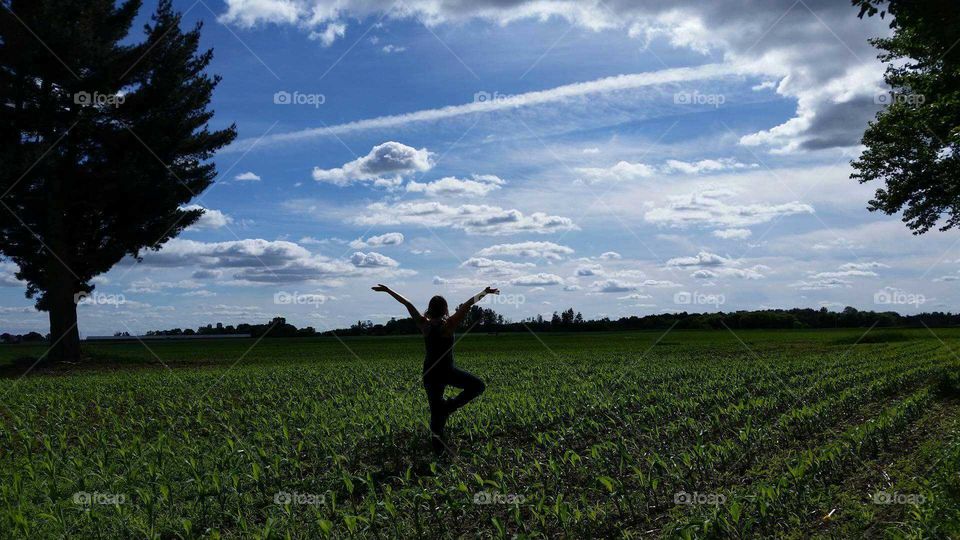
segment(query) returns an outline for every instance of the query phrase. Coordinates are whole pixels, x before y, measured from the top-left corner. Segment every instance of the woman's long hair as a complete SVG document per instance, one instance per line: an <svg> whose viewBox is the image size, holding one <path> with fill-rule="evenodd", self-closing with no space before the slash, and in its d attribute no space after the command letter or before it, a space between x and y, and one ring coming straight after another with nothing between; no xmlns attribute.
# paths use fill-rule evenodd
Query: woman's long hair
<svg viewBox="0 0 960 540"><path fill-rule="evenodd" d="M444 297L437 295L431 298L429 302L428 307L425 313L426 317L431 320L440 319L448 315L448 304Z"/></svg>

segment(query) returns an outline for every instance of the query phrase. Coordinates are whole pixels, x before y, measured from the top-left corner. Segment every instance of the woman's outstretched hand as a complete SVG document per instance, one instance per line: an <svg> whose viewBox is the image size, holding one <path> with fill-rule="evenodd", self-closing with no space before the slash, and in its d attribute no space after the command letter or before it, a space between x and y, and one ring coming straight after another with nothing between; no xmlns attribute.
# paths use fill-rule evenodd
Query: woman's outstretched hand
<svg viewBox="0 0 960 540"><path fill-rule="evenodd" d="M372 290L378 292L389 292L390 288L386 286L387 285L379 284L373 287L372 286Z"/></svg>
<svg viewBox="0 0 960 540"><path fill-rule="evenodd" d="M484 293L487 294L499 295L500 292L499 289L491 287L487 287L484 289Z"/></svg>

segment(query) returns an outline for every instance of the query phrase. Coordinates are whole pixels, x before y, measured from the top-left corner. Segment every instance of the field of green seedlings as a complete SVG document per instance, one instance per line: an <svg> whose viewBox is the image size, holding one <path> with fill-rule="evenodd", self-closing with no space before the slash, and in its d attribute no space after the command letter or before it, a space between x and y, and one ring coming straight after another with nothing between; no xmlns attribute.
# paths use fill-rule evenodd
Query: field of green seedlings
<svg viewBox="0 0 960 540"><path fill-rule="evenodd" d="M9 537L195 538L440 537L882 537L951 538L960 532L960 330L759 331L580 334L467 335L457 344L457 362L487 381L487 392L450 420L452 457L434 459L427 438L427 405L419 382L423 346L418 337L90 344L91 366L0 379L0 532ZM36 347L0 346L0 362L41 353Z"/></svg>

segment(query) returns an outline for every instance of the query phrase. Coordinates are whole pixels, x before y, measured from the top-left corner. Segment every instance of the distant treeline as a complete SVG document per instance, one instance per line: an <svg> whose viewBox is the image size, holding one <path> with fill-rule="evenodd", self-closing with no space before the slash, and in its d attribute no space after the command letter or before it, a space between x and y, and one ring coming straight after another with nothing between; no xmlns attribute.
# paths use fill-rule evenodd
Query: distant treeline
<svg viewBox="0 0 960 540"><path fill-rule="evenodd" d="M860 311L852 307L836 312L824 308L818 309L765 310L707 313L676 313L623 317L615 320L608 318L587 320L572 308L554 313L549 319L539 316L516 321L508 321L491 309L473 306L461 329L486 332L544 332L553 331L576 332L659 329L722 329L726 326L732 329L798 329L878 327L943 327L960 325L960 314L936 312L913 315L902 315L895 312ZM359 321L348 329L335 330L337 335L396 335L418 333L411 318L392 319L385 324L375 324L370 321ZM323 332L328 336L334 332Z"/></svg>
<svg viewBox="0 0 960 540"><path fill-rule="evenodd" d="M960 326L960 314L938 312L904 315L893 312L861 311L849 306L836 313L825 308L815 309L764 310L708 313L676 313L623 317L615 320L607 318L587 320L572 308L554 313L549 319L539 316L511 322L491 309L473 306L460 329L481 332L547 332L551 331L584 332L626 330L687 329L797 329L880 327L939 327ZM222 334L229 335L241 334L256 337L306 337L322 335L356 336L402 335L419 333L411 318L394 319L382 324L369 321L359 321L348 328L319 332L312 327L298 328L281 317L276 317L268 323L262 324L215 325L211 324L194 329L175 329L148 331L147 336L186 336ZM49 338L34 331L24 335L0 334L0 344L44 341ZM117 336L130 335L125 332L117 332Z"/></svg>

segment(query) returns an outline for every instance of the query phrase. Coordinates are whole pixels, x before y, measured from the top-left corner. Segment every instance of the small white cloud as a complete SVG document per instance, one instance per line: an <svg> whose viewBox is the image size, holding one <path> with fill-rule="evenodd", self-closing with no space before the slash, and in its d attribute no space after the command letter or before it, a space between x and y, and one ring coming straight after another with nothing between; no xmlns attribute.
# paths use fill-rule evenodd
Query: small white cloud
<svg viewBox="0 0 960 540"><path fill-rule="evenodd" d="M181 207L181 210L203 210L203 213L197 221L187 229L191 231L218 229L233 223L233 218L218 210L210 209L195 204Z"/></svg>
<svg viewBox="0 0 960 540"><path fill-rule="evenodd" d="M542 286L548 286L562 284L563 280L561 277L554 274L544 273L539 273L537 274L527 275L518 277L511 280L511 284L519 286L527 286L531 287Z"/></svg>
<svg viewBox="0 0 960 540"><path fill-rule="evenodd" d="M386 44L382 49L383 52L388 54L399 53L403 52L407 50L405 46L399 46L391 44Z"/></svg>
<svg viewBox="0 0 960 540"><path fill-rule="evenodd" d="M260 181L262 177L250 171L236 175L233 180L242 181Z"/></svg>
<svg viewBox="0 0 960 540"><path fill-rule="evenodd" d="M354 249L358 249L387 246L393 246L402 244L404 240L403 234L398 232L392 232L377 236L372 236L365 240L359 238L349 243L349 246ZM302 239L300 243L304 243Z"/></svg>
<svg viewBox="0 0 960 540"><path fill-rule="evenodd" d="M309 39L319 41L323 47L330 47L337 39L345 36L346 29L346 25L342 23L330 22L323 31L319 32L314 31L309 34Z"/></svg>
<svg viewBox="0 0 960 540"><path fill-rule="evenodd" d="M578 181L587 184L595 184L603 182L608 182L631 181L650 177L655 174L655 169L648 165L641 163L632 163L625 161L621 161L616 164L607 168L596 168L592 167L578 168L575 171L580 174Z"/></svg>
<svg viewBox="0 0 960 540"><path fill-rule="evenodd" d="M602 260L617 260L623 257L618 253L613 251L609 251L601 254L598 258Z"/></svg>
<svg viewBox="0 0 960 540"><path fill-rule="evenodd" d="M752 233L749 229L741 228L733 228L729 229L713 230L713 236L723 239L745 239L750 237Z"/></svg>

